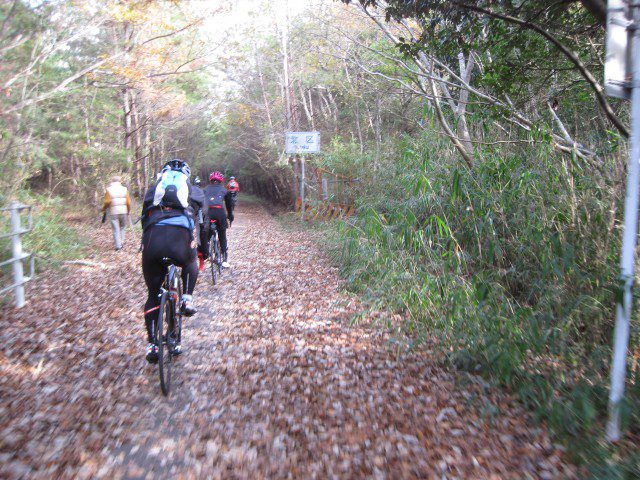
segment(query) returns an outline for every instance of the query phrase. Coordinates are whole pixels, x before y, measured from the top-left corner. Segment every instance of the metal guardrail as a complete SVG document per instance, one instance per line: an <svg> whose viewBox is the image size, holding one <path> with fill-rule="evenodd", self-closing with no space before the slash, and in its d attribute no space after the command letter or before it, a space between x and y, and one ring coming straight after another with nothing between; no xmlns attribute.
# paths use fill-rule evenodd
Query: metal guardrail
<svg viewBox="0 0 640 480"><path fill-rule="evenodd" d="M30 254L22 252L22 246L21 237L32 230L33 226L31 211L32 207L15 202L12 202L8 207L0 208L0 212L9 211L11 229L10 233L0 235L0 239L10 238L12 247L12 256L10 259L0 262L0 268L9 265L13 265L13 284L0 288L0 295L12 290L14 291L15 302L16 308L22 308L25 304L25 292L24 285L34 277L34 254ZM29 276L24 277L24 267L23 262L28 259L30 264ZM27 228L22 227L21 212L27 211Z"/></svg>
<svg viewBox="0 0 640 480"><path fill-rule="evenodd" d="M342 204L325 201L317 203L305 205L305 220L325 220L345 219L350 217L356 213L356 207L352 204ZM302 208L302 201L300 197L296 198L295 211L300 212Z"/></svg>

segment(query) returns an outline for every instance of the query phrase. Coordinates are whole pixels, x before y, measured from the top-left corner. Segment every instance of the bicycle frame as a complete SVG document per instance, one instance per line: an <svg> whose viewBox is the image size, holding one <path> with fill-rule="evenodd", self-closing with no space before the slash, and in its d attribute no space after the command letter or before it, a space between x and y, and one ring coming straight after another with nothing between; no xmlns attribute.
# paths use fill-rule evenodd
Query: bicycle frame
<svg viewBox="0 0 640 480"><path fill-rule="evenodd" d="M159 295L160 299L164 293L170 293L170 300L177 303L179 299L179 293L177 290L177 283L176 281L178 277L177 273L177 268L175 265L171 264L167 273L165 277L166 281L162 284Z"/></svg>

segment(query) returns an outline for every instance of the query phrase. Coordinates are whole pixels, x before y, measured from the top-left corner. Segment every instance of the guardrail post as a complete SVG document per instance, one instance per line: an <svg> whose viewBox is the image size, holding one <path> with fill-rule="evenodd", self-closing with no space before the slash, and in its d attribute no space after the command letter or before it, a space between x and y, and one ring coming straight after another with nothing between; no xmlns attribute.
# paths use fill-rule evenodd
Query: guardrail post
<svg viewBox="0 0 640 480"><path fill-rule="evenodd" d="M18 260L13 262L13 278L15 287L14 291L15 299L15 304L17 308L22 308L25 304L24 274L22 260L23 253L22 250L21 236L20 205L18 202L12 202L10 211L11 225L11 231L12 235L11 239L12 245L12 257Z"/></svg>

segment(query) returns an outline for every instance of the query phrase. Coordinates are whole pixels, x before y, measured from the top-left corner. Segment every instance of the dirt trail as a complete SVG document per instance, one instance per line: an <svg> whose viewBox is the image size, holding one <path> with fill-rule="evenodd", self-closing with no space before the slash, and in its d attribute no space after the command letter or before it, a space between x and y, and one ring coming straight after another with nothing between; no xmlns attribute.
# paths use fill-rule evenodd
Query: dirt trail
<svg viewBox="0 0 640 480"><path fill-rule="evenodd" d="M0 478L308 478L573 478L573 468L564 464L544 432L531 426L523 412L503 395L475 380L462 387L423 353L402 357L398 362L385 333L369 326L349 326L348 320L358 307L349 297L339 292L339 276L304 233L284 232L272 217L257 204L241 204L230 233L231 271L226 271L220 285L212 288L208 274L199 280L195 299L200 312L185 324L183 341L186 352L175 368L174 394L167 399L160 395L156 369L143 360L144 336L140 311L145 291L133 240L123 252L108 251L109 231L101 228L96 239L103 247L93 260L98 266L70 266L61 274L47 273L30 286L31 304L20 312L3 312L0 321Z"/></svg>

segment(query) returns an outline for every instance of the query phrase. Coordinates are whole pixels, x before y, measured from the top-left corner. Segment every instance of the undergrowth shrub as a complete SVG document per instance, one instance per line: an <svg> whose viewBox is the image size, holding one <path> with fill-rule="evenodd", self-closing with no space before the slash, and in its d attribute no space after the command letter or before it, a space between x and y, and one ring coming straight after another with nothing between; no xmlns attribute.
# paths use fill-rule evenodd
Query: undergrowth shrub
<svg viewBox="0 0 640 480"><path fill-rule="evenodd" d="M339 225L335 239L343 245L335 252L350 289L363 295L373 308L384 308L405 314L404 330L417 338L435 336L447 359L457 368L487 375L519 394L522 401L560 437L570 442L577 460L589 462L596 478L638 478L640 462L637 452L620 462L611 462L617 451L593 438L602 438L601 428L606 412L611 348L617 288L624 155L606 157L603 162L561 154L539 143L497 150L485 146L474 169L463 168L443 141L428 132L419 140L401 139L381 159L359 154L347 146L335 147L324 159L325 165L359 172L357 217ZM635 317L631 343L630 381L623 424L636 436L640 430L639 334Z"/></svg>
<svg viewBox="0 0 640 480"><path fill-rule="evenodd" d="M77 210L78 206L72 205L60 197L50 197L46 195L37 195L27 191L21 191L18 199L21 203L32 206L32 230L22 237L23 251L36 254L35 261L36 272L42 271L48 268L59 266L62 261L77 258L81 253L85 243L78 231L70 226L65 219L65 215L73 211ZM0 241L0 261L5 260L11 257L11 241L8 237ZM0 219L0 233L6 233L10 232L9 216L6 212ZM1 276L3 284L9 282L11 275L11 265L2 268ZM27 216L25 211L22 215L22 226L27 227ZM29 270L25 262L25 273Z"/></svg>

